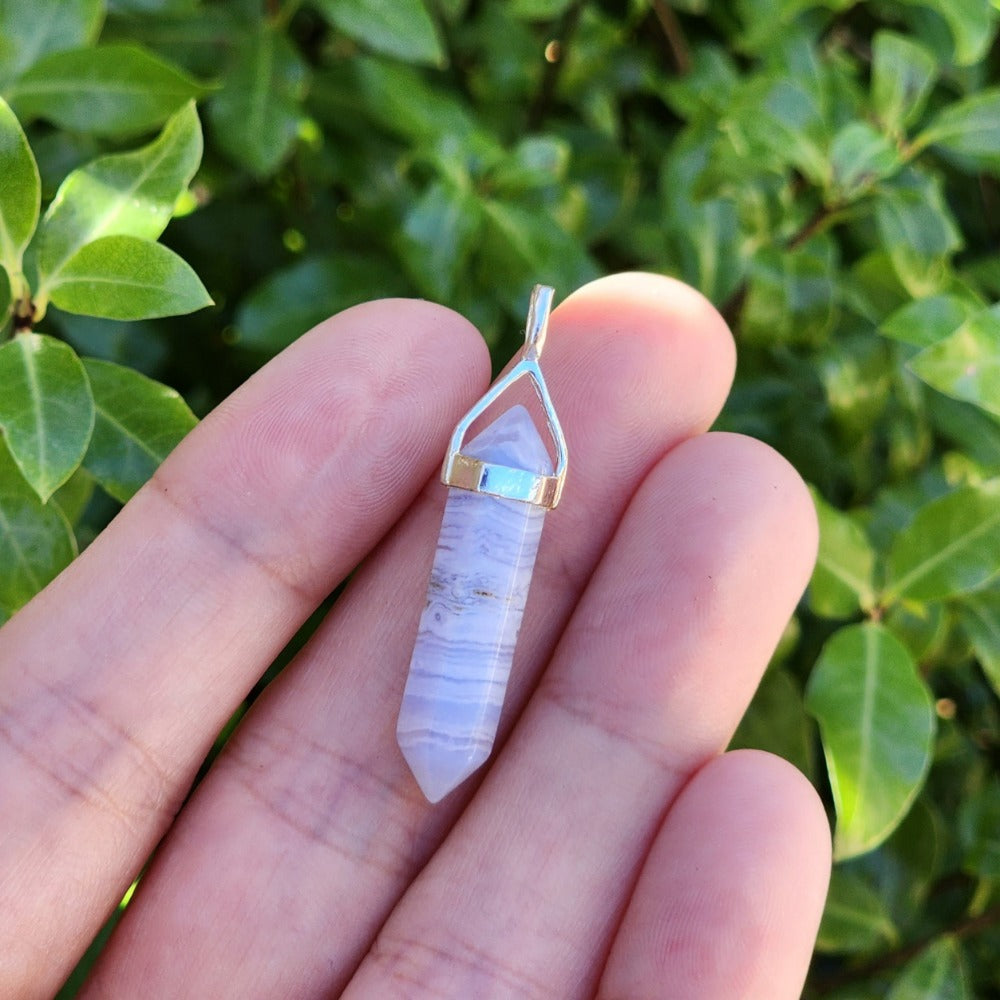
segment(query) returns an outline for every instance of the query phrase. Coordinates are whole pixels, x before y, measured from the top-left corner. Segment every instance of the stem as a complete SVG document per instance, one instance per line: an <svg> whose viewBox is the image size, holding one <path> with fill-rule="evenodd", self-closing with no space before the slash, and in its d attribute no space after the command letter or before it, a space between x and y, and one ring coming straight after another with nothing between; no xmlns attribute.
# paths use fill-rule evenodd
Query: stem
<svg viewBox="0 0 1000 1000"><path fill-rule="evenodd" d="M566 9L556 28L552 41L559 46L555 58L546 61L539 91L529 111L527 127L529 131L535 131L540 128L550 112L555 96L562 67L566 57L566 51L579 23L585 0L577 0Z"/></svg>
<svg viewBox="0 0 1000 1000"><path fill-rule="evenodd" d="M678 75L682 76L687 74L691 68L691 59L690 50L682 28L674 10L665 0L653 0L652 5L665 37L676 67Z"/></svg>
<svg viewBox="0 0 1000 1000"><path fill-rule="evenodd" d="M267 14L272 26L277 30L285 30L301 5L302 0L288 0L279 7L279 0L267 0Z"/></svg>
<svg viewBox="0 0 1000 1000"><path fill-rule="evenodd" d="M878 973L899 967L915 957L942 934L948 934L961 939L969 937L1000 923L1000 905L996 905L976 916L964 918L952 926L926 936L915 942L887 952L868 962L825 979L817 988L818 995L826 995L843 986L866 979Z"/></svg>
<svg viewBox="0 0 1000 1000"><path fill-rule="evenodd" d="M820 231L826 223L842 206L838 205L820 205L809 219L804 224L789 240L787 244L787 250L793 250L799 248Z"/></svg>

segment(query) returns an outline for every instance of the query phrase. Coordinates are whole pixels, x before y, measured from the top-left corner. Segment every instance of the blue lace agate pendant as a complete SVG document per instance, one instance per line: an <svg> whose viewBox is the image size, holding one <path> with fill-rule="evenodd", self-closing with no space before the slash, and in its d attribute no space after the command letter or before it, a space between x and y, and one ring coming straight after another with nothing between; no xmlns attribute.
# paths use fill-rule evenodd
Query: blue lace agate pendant
<svg viewBox="0 0 1000 1000"><path fill-rule="evenodd" d="M532 293L521 360L457 423L442 470L442 480L449 489L428 589L397 724L397 743L426 798L434 804L481 767L492 751L545 516L560 500L567 469L566 443L539 366L554 290L537 285ZM556 467L526 407L517 404L508 408L463 448L464 438L476 419L519 379L527 377L538 395L555 449Z"/></svg>

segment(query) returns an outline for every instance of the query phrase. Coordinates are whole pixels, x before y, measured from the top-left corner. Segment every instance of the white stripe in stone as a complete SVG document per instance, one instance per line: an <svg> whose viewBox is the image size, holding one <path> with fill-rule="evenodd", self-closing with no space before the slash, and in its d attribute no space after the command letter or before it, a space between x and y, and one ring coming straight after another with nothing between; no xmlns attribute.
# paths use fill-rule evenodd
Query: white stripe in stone
<svg viewBox="0 0 1000 1000"><path fill-rule="evenodd" d="M421 618L397 726L398 743L425 796L433 803L441 799L483 764L492 750L546 511L543 507L459 489L449 489L424 611ZM551 475L552 461L527 410L519 405L507 410L462 449L465 454L481 460Z"/></svg>

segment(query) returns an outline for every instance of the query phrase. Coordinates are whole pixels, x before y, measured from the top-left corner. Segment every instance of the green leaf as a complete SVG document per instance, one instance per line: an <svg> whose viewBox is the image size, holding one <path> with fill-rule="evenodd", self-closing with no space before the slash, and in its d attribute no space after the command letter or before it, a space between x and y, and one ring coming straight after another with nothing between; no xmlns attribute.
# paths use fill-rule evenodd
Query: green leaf
<svg viewBox="0 0 1000 1000"><path fill-rule="evenodd" d="M964 849L963 868L967 873L986 879L1000 879L1000 779L993 775L986 786L967 796L961 804L958 822L958 831Z"/></svg>
<svg viewBox="0 0 1000 1000"><path fill-rule="evenodd" d="M887 996L887 1000L974 1000L965 973L961 950L957 940L951 936L943 936L935 939L901 970Z"/></svg>
<svg viewBox="0 0 1000 1000"><path fill-rule="evenodd" d="M966 321L950 335L926 348L908 362L907 367L925 382L946 395L972 403L1000 418L1000 308L982 311Z"/></svg>
<svg viewBox="0 0 1000 1000"><path fill-rule="evenodd" d="M906 814L924 781L930 764L935 728L935 717L930 693L920 678L914 662L906 648L883 626L872 623L843 627L827 641L812 672L806 692L806 707L819 723L837 815L834 855L841 860L871 851L887 838Z"/></svg>
<svg viewBox="0 0 1000 1000"><path fill-rule="evenodd" d="M26 603L65 567L76 556L76 544L71 527L59 507L52 503L44 504L28 486L18 471L4 443L0 439L0 618L9 617Z"/></svg>
<svg viewBox="0 0 1000 1000"><path fill-rule="evenodd" d="M531 136L521 140L513 150L489 172L487 183L492 190L516 195L534 189L555 185L564 180L570 158L570 148L566 142L551 136Z"/></svg>
<svg viewBox="0 0 1000 1000"><path fill-rule="evenodd" d="M66 311L113 319L133 320L186 314L213 304L211 299L195 273L179 256L157 243L130 236L106 236L84 246L71 257L53 280L51 287L51 301Z"/></svg>
<svg viewBox="0 0 1000 1000"><path fill-rule="evenodd" d="M872 103L880 122L892 132L900 133L920 118L938 73L938 64L934 55L923 46L909 38L889 31L879 31L874 37L872 49Z"/></svg>
<svg viewBox="0 0 1000 1000"><path fill-rule="evenodd" d="M58 506L72 527L76 527L80 521L94 493L96 484L92 476L81 466L73 474L53 495L49 502Z"/></svg>
<svg viewBox="0 0 1000 1000"><path fill-rule="evenodd" d="M18 0L0 1L0 86L17 77L40 58L48 53L90 44L97 38L104 15L105 0L45 0L44 6Z"/></svg>
<svg viewBox="0 0 1000 1000"><path fill-rule="evenodd" d="M501 291L502 299L512 311L521 311L532 286L544 275L547 282L558 288L575 288L597 276L597 268L581 244L546 212L533 211L519 204L487 199L482 203L488 222L482 255L484 265Z"/></svg>
<svg viewBox="0 0 1000 1000"><path fill-rule="evenodd" d="M817 510L820 533L819 549L816 566L809 586L809 605L815 613L827 618L846 618L873 607L875 602L874 579L875 553L863 529L853 518L829 505L814 493L813 497Z"/></svg>
<svg viewBox="0 0 1000 1000"><path fill-rule="evenodd" d="M421 292L438 301L450 302L457 285L467 272L468 262L482 226L482 216L477 197L444 181L434 182L407 212L402 229L395 240L404 264Z"/></svg>
<svg viewBox="0 0 1000 1000"><path fill-rule="evenodd" d="M773 343L777 341L817 341L828 335L836 319L838 291L836 280L838 270L837 245L826 236L819 236L793 251L785 251L775 247L765 247L756 254L751 263L749 279L742 317L742 332L750 340L762 343Z"/></svg>
<svg viewBox="0 0 1000 1000"><path fill-rule="evenodd" d="M161 124L190 99L202 96L204 88L170 63L136 45L107 45L54 53L34 65L12 88L12 102L22 115L42 117L66 129L111 136L134 134Z"/></svg>
<svg viewBox="0 0 1000 1000"><path fill-rule="evenodd" d="M41 189L38 168L26 137L16 117L8 105L0 97L0 222L0 262L12 277L20 274L23 253L34 232L38 219Z"/></svg>
<svg viewBox="0 0 1000 1000"><path fill-rule="evenodd" d="M994 87L947 105L915 142L920 146L932 144L949 153L955 154L974 168L1000 171L1000 87Z"/></svg>
<svg viewBox="0 0 1000 1000"><path fill-rule="evenodd" d="M934 11L946 22L952 37L954 48L954 60L960 66L970 65L979 61L986 54L995 32L996 15L991 8L991 4L982 0L906 0Z"/></svg>
<svg viewBox="0 0 1000 1000"><path fill-rule="evenodd" d="M959 609L960 622L985 675L999 698L1000 696L1000 591L994 590L968 596L963 600Z"/></svg>
<svg viewBox="0 0 1000 1000"><path fill-rule="evenodd" d="M572 0L511 0L508 9L509 16L527 20L551 20L561 15L569 7Z"/></svg>
<svg viewBox="0 0 1000 1000"><path fill-rule="evenodd" d="M232 159L261 178L273 173L291 151L304 115L301 105L305 90L306 66L286 37L273 27L263 24L239 39L233 60L226 72L223 89L209 102L208 113L218 147Z"/></svg>
<svg viewBox="0 0 1000 1000"><path fill-rule="evenodd" d="M434 22L422 0L322 0L316 0L317 5L327 19L337 28L363 46L377 52L410 62L440 66L444 64L444 55Z"/></svg>
<svg viewBox="0 0 1000 1000"><path fill-rule="evenodd" d="M128 368L106 361L86 358L83 363L91 384L96 412L93 434L82 464L113 498L124 504L147 481L166 456L198 422L177 391Z"/></svg>
<svg viewBox="0 0 1000 1000"><path fill-rule="evenodd" d="M737 289L745 277L747 257L735 200L727 197L700 199L694 196L693 189L710 158L710 150L704 142L675 142L661 169L659 185L663 219L680 277L697 288L714 303L724 303Z"/></svg>
<svg viewBox="0 0 1000 1000"><path fill-rule="evenodd" d="M772 665L765 674L730 744L730 749L751 748L763 750L783 757L809 777L814 773L812 748L814 737L813 726L804 709L801 690L797 682L787 670Z"/></svg>
<svg viewBox="0 0 1000 1000"><path fill-rule="evenodd" d="M946 338L961 326L964 321L980 310L969 300L955 295L941 294L912 301L892 313L880 326L880 334L917 347L927 347Z"/></svg>
<svg viewBox="0 0 1000 1000"><path fill-rule="evenodd" d="M907 527L894 538L888 564L889 582L882 600L889 602L900 599L941 600L973 591L985 585L1000 571L1000 478L987 483L962 488L922 507Z"/></svg>
<svg viewBox="0 0 1000 1000"><path fill-rule="evenodd" d="M101 157L72 172L62 183L42 222L37 239L37 259L41 291L57 281L61 268L84 246L103 236L126 235L154 240L160 236L172 216L175 204L188 186L200 162L202 153L202 133L194 103L190 102L168 120L161 133L154 141L138 150Z"/></svg>
<svg viewBox="0 0 1000 1000"><path fill-rule="evenodd" d="M865 122L854 121L847 124L837 132L832 141L830 152L831 175L830 196L834 202L846 202L858 197L877 182L890 176L901 166L899 150L881 133Z"/></svg>
<svg viewBox="0 0 1000 1000"><path fill-rule="evenodd" d="M4 388L0 396L0 423L10 452L23 477L44 502L65 482L79 465L89 442L94 420L94 404L82 363L70 346L51 337L32 333L20 333L0 348L0 383Z"/></svg>
<svg viewBox="0 0 1000 1000"><path fill-rule="evenodd" d="M4 266L0 263L0 342L6 339L9 334L8 326L13 310L13 303L12 292L7 272Z"/></svg>
<svg viewBox="0 0 1000 1000"><path fill-rule="evenodd" d="M951 256L962 244L962 237L943 195L939 178L910 169L881 188L876 199L875 215L882 242L889 253L898 276L911 295L919 297L940 291Z"/></svg>
<svg viewBox="0 0 1000 1000"><path fill-rule="evenodd" d="M407 290L374 259L342 253L308 257L285 269L275 272L253 290L238 307L234 322L237 345L270 355L277 353L319 322L344 309L370 299L403 293Z"/></svg>
<svg viewBox="0 0 1000 1000"><path fill-rule="evenodd" d="M874 951L881 946L895 944L899 936L885 902L858 872L838 866L833 869L827 898L816 944L817 950L823 953L853 953Z"/></svg>
<svg viewBox="0 0 1000 1000"><path fill-rule="evenodd" d="M947 846L944 840L951 835L929 801L930 796L920 795L892 836L876 850L847 864L863 875L868 885L873 888L887 909L897 927L910 927L921 912L939 872Z"/></svg>

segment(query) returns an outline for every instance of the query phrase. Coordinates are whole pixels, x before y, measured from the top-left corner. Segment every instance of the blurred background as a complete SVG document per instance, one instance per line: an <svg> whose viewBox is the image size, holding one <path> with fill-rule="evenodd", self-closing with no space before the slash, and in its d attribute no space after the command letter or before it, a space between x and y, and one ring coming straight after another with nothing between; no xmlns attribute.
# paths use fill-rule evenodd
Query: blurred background
<svg viewBox="0 0 1000 1000"><path fill-rule="evenodd" d="M50 71L65 50L137 45L185 73L196 96L205 134L205 157L162 240L192 265L216 304L181 318L126 323L50 310L42 326L86 355L115 361L175 387L201 415L310 326L343 307L384 295L416 295L447 304L480 326L499 367L519 345L530 287L544 281L563 295L598 274L639 268L678 276L709 296L732 326L740 353L736 385L718 426L762 437L792 461L815 490L823 538L819 568L734 742L769 749L795 762L820 788L836 826L838 861L806 997L1000 998L1000 425L1000 7L991 0L620 0L234 0L150 0L40 4L0 3L0 88L24 123L41 171L44 207L68 172L103 152L133 148L155 131L102 129L18 99L19 80ZM81 545L103 527L117 505L95 490L71 517ZM37 32L37 10L48 5L56 27Z"/></svg>

